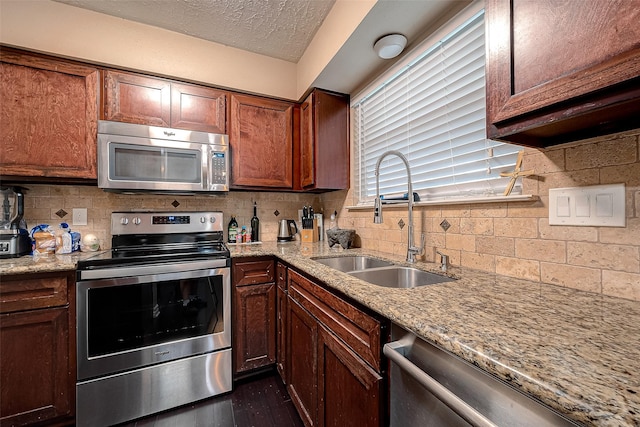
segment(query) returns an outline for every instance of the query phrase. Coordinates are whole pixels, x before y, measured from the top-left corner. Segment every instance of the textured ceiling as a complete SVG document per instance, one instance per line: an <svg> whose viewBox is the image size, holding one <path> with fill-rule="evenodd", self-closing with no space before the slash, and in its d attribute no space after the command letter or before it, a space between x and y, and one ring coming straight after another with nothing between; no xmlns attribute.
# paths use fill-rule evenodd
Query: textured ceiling
<svg viewBox="0 0 640 427"><path fill-rule="evenodd" d="M99 0L53 0L59 2L158 27L248 51L292 62L297 63L333 5L336 0Z"/></svg>

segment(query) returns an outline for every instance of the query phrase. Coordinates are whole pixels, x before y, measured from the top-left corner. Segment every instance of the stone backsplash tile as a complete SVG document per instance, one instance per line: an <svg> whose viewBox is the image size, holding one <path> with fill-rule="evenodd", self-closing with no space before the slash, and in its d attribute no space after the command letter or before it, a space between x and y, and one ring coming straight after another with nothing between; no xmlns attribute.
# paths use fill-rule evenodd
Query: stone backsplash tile
<svg viewBox="0 0 640 427"><path fill-rule="evenodd" d="M487 254L499 255L507 257L515 257L515 239L508 237L482 236L478 236L476 240L476 248L478 253Z"/></svg>
<svg viewBox="0 0 640 427"><path fill-rule="evenodd" d="M590 267L594 267L609 270L623 271L635 273L640 273L640 247L636 246L594 243L576 242L567 242L567 260L569 264Z"/></svg>
<svg viewBox="0 0 640 427"><path fill-rule="evenodd" d="M501 275L525 279L528 280L539 281L540 277L540 265L538 261L527 260L518 258L496 256L496 273Z"/></svg>
<svg viewBox="0 0 640 427"><path fill-rule="evenodd" d="M558 241L535 239L515 239L515 254L516 258L542 261L557 262L563 263L566 262L566 242L562 241Z"/></svg>
<svg viewBox="0 0 640 427"><path fill-rule="evenodd" d="M635 274L608 270L604 270L602 276L602 292L608 295L617 296L640 301L640 274Z"/></svg>
<svg viewBox="0 0 640 427"><path fill-rule="evenodd" d="M574 146L566 149L566 171L589 169L595 169L610 166L615 166L629 164L633 163L637 161L637 137L633 135L618 138Z"/></svg>
<svg viewBox="0 0 640 427"><path fill-rule="evenodd" d="M582 267L564 264L542 262L540 265L541 273L541 279L543 282L586 291L601 293L601 270L596 268Z"/></svg>

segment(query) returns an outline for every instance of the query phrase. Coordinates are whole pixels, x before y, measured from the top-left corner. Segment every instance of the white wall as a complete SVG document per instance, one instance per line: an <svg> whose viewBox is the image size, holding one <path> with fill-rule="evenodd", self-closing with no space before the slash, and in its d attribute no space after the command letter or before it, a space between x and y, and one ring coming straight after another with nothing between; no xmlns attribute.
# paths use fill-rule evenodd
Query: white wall
<svg viewBox="0 0 640 427"><path fill-rule="evenodd" d="M193 37L47 0L0 0L0 43L77 59L163 75L271 96L297 100L296 79L296 64L198 39Z"/></svg>
<svg viewBox="0 0 640 427"><path fill-rule="evenodd" d="M296 64L233 48L170 31L47 0L0 0L0 43L70 58L183 79L248 92L298 101L320 74L375 4L376 0L337 0L300 62Z"/></svg>

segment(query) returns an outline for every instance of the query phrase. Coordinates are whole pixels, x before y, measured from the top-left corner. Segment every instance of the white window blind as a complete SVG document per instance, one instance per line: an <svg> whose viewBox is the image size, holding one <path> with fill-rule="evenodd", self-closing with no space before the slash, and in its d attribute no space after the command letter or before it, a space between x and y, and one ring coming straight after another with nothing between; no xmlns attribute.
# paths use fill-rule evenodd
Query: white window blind
<svg viewBox="0 0 640 427"><path fill-rule="evenodd" d="M438 42L426 48L424 53L400 70L391 78L353 105L354 134L356 143L356 188L361 203L370 202L375 195L376 185L374 171L377 160L387 150L398 150L406 156L411 167L413 190L419 192L422 200L501 195L508 182L508 178L500 178L500 172L513 170L520 147L486 139L485 125L485 80L484 11L481 11ZM405 165L395 156L389 156L382 163L380 169L380 195L406 193L407 188Z"/></svg>

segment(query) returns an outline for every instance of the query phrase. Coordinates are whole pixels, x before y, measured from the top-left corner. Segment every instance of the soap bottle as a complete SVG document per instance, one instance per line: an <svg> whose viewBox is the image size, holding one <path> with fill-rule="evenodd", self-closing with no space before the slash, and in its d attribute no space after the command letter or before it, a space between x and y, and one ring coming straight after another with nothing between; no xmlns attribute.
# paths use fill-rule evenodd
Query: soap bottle
<svg viewBox="0 0 640 427"><path fill-rule="evenodd" d="M236 243L237 234L238 232L237 227L238 229L238 224L236 220L234 215L232 215L228 225L228 242L231 243Z"/></svg>
<svg viewBox="0 0 640 427"><path fill-rule="evenodd" d="M251 219L251 241L254 242L258 242L259 240L259 220L257 216L257 204L254 200L253 215Z"/></svg>

